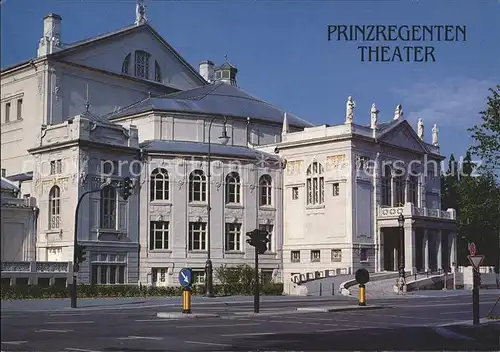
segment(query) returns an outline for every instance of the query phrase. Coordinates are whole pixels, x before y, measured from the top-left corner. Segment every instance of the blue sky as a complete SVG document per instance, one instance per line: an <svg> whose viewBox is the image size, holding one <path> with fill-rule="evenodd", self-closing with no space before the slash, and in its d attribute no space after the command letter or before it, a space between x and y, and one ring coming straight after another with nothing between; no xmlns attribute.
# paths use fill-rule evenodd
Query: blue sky
<svg viewBox="0 0 500 352"><path fill-rule="evenodd" d="M380 111L380 121L391 119L397 104L402 104L406 117L415 128L418 116L424 119L426 139L430 143L432 125L437 122L442 153L462 155L470 143L469 134L466 129L479 121L479 111L484 108L488 88L500 83L500 1L431 0L371 1L356 0L346 1L261 1L257 0L193 1L146 0L148 20L195 68L200 61L209 59L220 65L225 56L239 69L238 83L241 88L316 124L338 124L344 122L346 98L351 94L357 104L355 122L369 124L371 103L375 103ZM135 0L98 1L86 0L3 0L1 12L1 66L5 67L34 56L43 27L42 17L51 11L62 16L62 42L71 42L124 27L135 21ZM410 44L434 46L436 62L420 63L389 63L361 62L357 42L326 41L328 24L467 25L467 42L431 42ZM372 43L368 45L399 45L404 43Z"/></svg>

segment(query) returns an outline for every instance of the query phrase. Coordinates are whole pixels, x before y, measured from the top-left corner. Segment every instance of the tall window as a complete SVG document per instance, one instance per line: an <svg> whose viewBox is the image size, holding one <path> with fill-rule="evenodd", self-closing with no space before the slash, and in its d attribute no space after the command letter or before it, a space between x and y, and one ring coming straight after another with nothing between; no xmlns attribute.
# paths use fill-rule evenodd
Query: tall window
<svg viewBox="0 0 500 352"><path fill-rule="evenodd" d="M232 172L226 176L226 203L240 203L241 199L241 187L239 174L235 172Z"/></svg>
<svg viewBox="0 0 500 352"><path fill-rule="evenodd" d="M167 170L163 168L155 168L151 174L150 181L150 197L151 201L158 200L169 200L169 178Z"/></svg>
<svg viewBox="0 0 500 352"><path fill-rule="evenodd" d="M122 253L100 253L92 256L91 265L91 282L94 284L110 285L119 284L126 284L126 254Z"/></svg>
<svg viewBox="0 0 500 352"><path fill-rule="evenodd" d="M116 218L117 198L116 191L114 187L110 186L106 186L101 192L101 210L100 208L101 216L101 220L100 227L103 229L116 229L117 224L116 223Z"/></svg>
<svg viewBox="0 0 500 352"><path fill-rule="evenodd" d="M189 222L189 234L188 249L191 251L195 251L206 250L206 235L207 223L199 222Z"/></svg>
<svg viewBox="0 0 500 352"><path fill-rule="evenodd" d="M418 181L417 176L409 176L408 183L408 201L412 203L413 205L417 206L418 204Z"/></svg>
<svg viewBox="0 0 500 352"><path fill-rule="evenodd" d="M22 119L22 113L23 99L21 98L17 100L17 118L18 120Z"/></svg>
<svg viewBox="0 0 500 352"><path fill-rule="evenodd" d="M150 250L165 250L169 249L169 222L163 221L151 221L150 224Z"/></svg>
<svg viewBox="0 0 500 352"><path fill-rule="evenodd" d="M262 175L260 178L259 182L260 196L260 206L268 206L272 205L272 180L270 176L268 175Z"/></svg>
<svg viewBox="0 0 500 352"><path fill-rule="evenodd" d="M53 186L49 193L49 229L58 229L60 226L60 188L57 186Z"/></svg>
<svg viewBox="0 0 500 352"><path fill-rule="evenodd" d="M160 66L158 62L156 60L155 62L155 81L160 82L162 82L162 78Z"/></svg>
<svg viewBox="0 0 500 352"><path fill-rule="evenodd" d="M272 232L273 233L274 226L272 225L263 224L259 224L259 230L262 230L268 232L268 237L270 240L267 244L267 251L272 252L273 252L273 242L274 240Z"/></svg>
<svg viewBox="0 0 500 352"><path fill-rule="evenodd" d="M8 101L5 105L5 122L9 122L10 121L10 117L11 103L9 102Z"/></svg>
<svg viewBox="0 0 500 352"><path fill-rule="evenodd" d="M392 206L392 192L391 188L392 178L392 171L390 166L386 165L382 171L383 171L382 175L381 176L381 205L384 206L388 206L388 207Z"/></svg>
<svg viewBox="0 0 500 352"><path fill-rule="evenodd" d="M57 159L59 160L54 160L50 161L50 175L58 174L62 173L62 159Z"/></svg>
<svg viewBox="0 0 500 352"><path fill-rule="evenodd" d="M226 223L225 230L225 250L228 251L241 251L241 224L235 223Z"/></svg>
<svg viewBox="0 0 500 352"><path fill-rule="evenodd" d="M404 175L399 175L394 178L395 194L395 206L400 207L404 205L405 201L405 179Z"/></svg>
<svg viewBox="0 0 500 352"><path fill-rule="evenodd" d="M129 53L125 58L122 64L122 73L125 74L129 74L129 70L130 64L131 54Z"/></svg>
<svg viewBox="0 0 500 352"><path fill-rule="evenodd" d="M206 195L207 187L205 173L201 170L194 170L189 177L189 202L206 202Z"/></svg>
<svg viewBox="0 0 500 352"><path fill-rule="evenodd" d="M135 76L141 78L149 79L149 64L150 54L144 51L136 51L135 54Z"/></svg>
<svg viewBox="0 0 500 352"><path fill-rule="evenodd" d="M324 204L324 186L323 167L320 163L314 162L307 168L307 204L311 205Z"/></svg>

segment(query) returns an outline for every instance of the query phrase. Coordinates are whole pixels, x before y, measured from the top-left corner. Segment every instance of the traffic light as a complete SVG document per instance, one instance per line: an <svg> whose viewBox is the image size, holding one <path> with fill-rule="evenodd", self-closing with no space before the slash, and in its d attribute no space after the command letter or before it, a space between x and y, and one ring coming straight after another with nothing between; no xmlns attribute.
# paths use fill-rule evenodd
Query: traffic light
<svg viewBox="0 0 500 352"><path fill-rule="evenodd" d="M78 244L77 245L75 249L75 256L74 271L78 272L80 264L82 264L86 259L86 247L82 245Z"/></svg>
<svg viewBox="0 0 500 352"><path fill-rule="evenodd" d="M123 189L122 198L125 200L127 200L130 196L132 193L133 186L132 181L130 178L131 177L125 177L123 183Z"/></svg>
<svg viewBox="0 0 500 352"><path fill-rule="evenodd" d="M247 243L256 248L256 251L260 254L264 254L267 250L267 245L270 241L268 232L264 230L255 229L255 230L245 233L249 237L246 241Z"/></svg>

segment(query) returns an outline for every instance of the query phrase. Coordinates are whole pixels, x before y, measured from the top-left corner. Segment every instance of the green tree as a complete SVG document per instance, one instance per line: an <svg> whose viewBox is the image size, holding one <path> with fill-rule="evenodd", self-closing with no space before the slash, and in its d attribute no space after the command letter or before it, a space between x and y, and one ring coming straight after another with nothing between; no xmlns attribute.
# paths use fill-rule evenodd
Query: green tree
<svg viewBox="0 0 500 352"><path fill-rule="evenodd" d="M482 121L482 123L467 130L472 132L472 137L476 143L470 149L473 155L478 156L483 162L481 167L486 169L493 170L500 168L500 85L497 85L495 89L490 88L491 95L487 99L487 106L485 110L480 112Z"/></svg>

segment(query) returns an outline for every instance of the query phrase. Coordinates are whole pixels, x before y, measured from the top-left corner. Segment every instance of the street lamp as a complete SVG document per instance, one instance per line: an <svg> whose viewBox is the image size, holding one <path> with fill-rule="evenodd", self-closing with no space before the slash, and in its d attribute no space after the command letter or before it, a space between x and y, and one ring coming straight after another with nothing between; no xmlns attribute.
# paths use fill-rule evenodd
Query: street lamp
<svg viewBox="0 0 500 352"><path fill-rule="evenodd" d="M208 166L207 177L207 239L207 258L205 268L206 275L205 286L205 297L214 297L213 286L213 267L211 259L211 131L212 125L215 120L218 116L214 116L210 122L208 132L208 149L207 162ZM219 140L223 145L227 144L230 138L227 133L227 119L224 115L224 121L223 130Z"/></svg>
<svg viewBox="0 0 500 352"><path fill-rule="evenodd" d="M404 254L404 225L405 219L403 215L404 214L400 214L398 218L399 229L400 239L400 244L399 257L400 261L399 266L399 278L398 293L403 293L403 288L405 284L405 275Z"/></svg>

